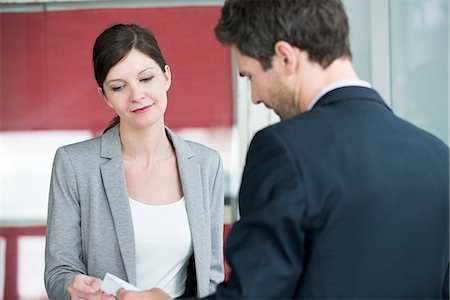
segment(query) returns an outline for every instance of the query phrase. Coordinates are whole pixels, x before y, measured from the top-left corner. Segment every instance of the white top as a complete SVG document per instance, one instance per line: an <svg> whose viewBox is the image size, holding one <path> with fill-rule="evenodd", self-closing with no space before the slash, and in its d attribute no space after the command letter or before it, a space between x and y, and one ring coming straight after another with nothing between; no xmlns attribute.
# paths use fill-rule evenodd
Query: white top
<svg viewBox="0 0 450 300"><path fill-rule="evenodd" d="M372 88L372 86L369 82L357 79L353 80L344 80L338 81L326 86L320 90L318 94L312 99L308 106L308 107L307 111L311 110L313 106L317 103L319 99L327 93L335 89L348 86L359 86L363 87Z"/></svg>
<svg viewBox="0 0 450 300"><path fill-rule="evenodd" d="M192 247L192 239L186 210L184 196L179 201L166 205L150 205L139 202L129 198L132 215L135 239L136 263L136 284L138 288L145 290L155 287L160 288L173 298L181 296L185 292L187 273L187 266L190 258L193 252Z"/></svg>

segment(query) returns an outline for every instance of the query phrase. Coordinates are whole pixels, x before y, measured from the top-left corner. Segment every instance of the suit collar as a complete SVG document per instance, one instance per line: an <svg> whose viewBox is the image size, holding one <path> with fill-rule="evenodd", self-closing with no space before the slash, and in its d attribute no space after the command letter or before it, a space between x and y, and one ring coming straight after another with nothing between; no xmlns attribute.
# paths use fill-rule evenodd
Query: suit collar
<svg viewBox="0 0 450 300"><path fill-rule="evenodd" d="M110 158L120 157L122 153L121 143L120 139L119 124L106 131L101 137L101 157L106 158Z"/></svg>
<svg viewBox="0 0 450 300"><path fill-rule="evenodd" d="M311 110L311 109L322 96L335 89L343 87L352 86L358 86L363 87L372 88L371 84L369 82L358 79L353 79L351 80L342 80L334 82L323 87L318 93L310 102L307 110Z"/></svg>
<svg viewBox="0 0 450 300"><path fill-rule="evenodd" d="M189 159L194 156L196 155L192 149L186 141L177 135L171 130L167 127L166 128L166 134L171 142L172 142L173 146L174 147L176 152L177 158L183 157Z"/></svg>
<svg viewBox="0 0 450 300"><path fill-rule="evenodd" d="M347 86L332 90L327 93L321 97L313 107L312 110L319 107L340 102L344 101L353 100L362 100L371 101L379 104L384 106L388 109L391 110L386 104L378 93L374 89L365 87L353 86Z"/></svg>
<svg viewBox="0 0 450 300"><path fill-rule="evenodd" d="M208 246L204 241L207 231L205 227L207 214L205 212L204 197L202 189L203 183L200 164L194 158L197 154L192 149L188 143L166 127L166 133L174 146L177 158L178 167L182 185L183 192L185 199L186 207L193 245L195 266L197 274L204 274L204 276L209 276L209 265L202 263L204 257L210 255ZM207 294L209 290L202 290L201 293ZM197 286L201 290L204 286Z"/></svg>
<svg viewBox="0 0 450 300"><path fill-rule="evenodd" d="M128 195L125 178L125 173L122 158L122 152L119 129L119 125L116 125L101 136L101 157L109 159L100 166L102 179L108 201L110 206L119 247L127 277L126 279L133 284L136 284L136 270L135 259L134 236L134 231L131 216L131 210L128 201Z"/></svg>

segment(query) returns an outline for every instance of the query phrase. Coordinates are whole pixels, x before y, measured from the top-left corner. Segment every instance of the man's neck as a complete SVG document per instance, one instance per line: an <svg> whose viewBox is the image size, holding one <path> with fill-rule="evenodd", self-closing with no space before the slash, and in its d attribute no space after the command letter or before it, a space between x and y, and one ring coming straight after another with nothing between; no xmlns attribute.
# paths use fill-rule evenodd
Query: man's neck
<svg viewBox="0 0 450 300"><path fill-rule="evenodd" d="M297 97L299 97L300 112L304 112L308 110L310 103L314 98L324 87L337 82L347 80L358 80L357 74L354 70L350 60L342 58L334 61L324 70L318 63L310 63L306 66L304 71L300 77L299 87Z"/></svg>

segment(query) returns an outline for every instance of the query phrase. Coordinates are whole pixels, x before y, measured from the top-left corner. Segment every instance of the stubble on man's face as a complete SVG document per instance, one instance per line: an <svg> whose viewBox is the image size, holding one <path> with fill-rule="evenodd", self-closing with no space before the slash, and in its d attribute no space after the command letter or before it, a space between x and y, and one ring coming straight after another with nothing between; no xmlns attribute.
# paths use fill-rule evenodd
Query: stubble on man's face
<svg viewBox="0 0 450 300"><path fill-rule="evenodd" d="M294 116L300 113L299 109L297 105L294 92L289 90L289 87L282 81L280 77L274 75L271 91L268 96L267 102L270 103L270 106L274 111L280 118L282 120L284 120ZM265 103L267 101L262 101Z"/></svg>
<svg viewBox="0 0 450 300"><path fill-rule="evenodd" d="M265 71L260 62L256 59L242 54L237 48L233 46L232 51L237 63L240 75L249 78L251 83L252 102L255 104L263 103L268 109L272 109L282 120L297 115L299 111L296 101L294 92L284 80L288 80L283 75L283 70L273 66Z"/></svg>

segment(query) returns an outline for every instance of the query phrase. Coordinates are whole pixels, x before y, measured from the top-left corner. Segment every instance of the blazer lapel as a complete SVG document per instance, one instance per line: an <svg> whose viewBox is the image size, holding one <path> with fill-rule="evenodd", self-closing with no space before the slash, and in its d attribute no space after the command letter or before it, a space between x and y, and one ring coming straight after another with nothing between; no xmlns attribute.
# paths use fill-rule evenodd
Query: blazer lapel
<svg viewBox="0 0 450 300"><path fill-rule="evenodd" d="M135 254L134 237L134 231L131 216L131 212L129 204L124 172L122 157L121 145L119 133L119 126L116 126L105 133L102 137L102 143L101 156L105 158L109 158L109 160L100 166L103 183L110 206L112 215L114 221L115 229L122 258L127 276L126 280L133 284L136 284Z"/></svg>
<svg viewBox="0 0 450 300"><path fill-rule="evenodd" d="M202 187L202 182L200 165L192 159L195 155L189 145L182 139L173 133L170 129L166 128L168 136L175 148L177 159L185 201L188 218L193 242L193 248L195 257L206 257L210 255L204 242L203 243L204 237L205 211ZM208 270L203 270L203 266L200 264L200 259L196 259L195 262L197 272L210 271Z"/></svg>

